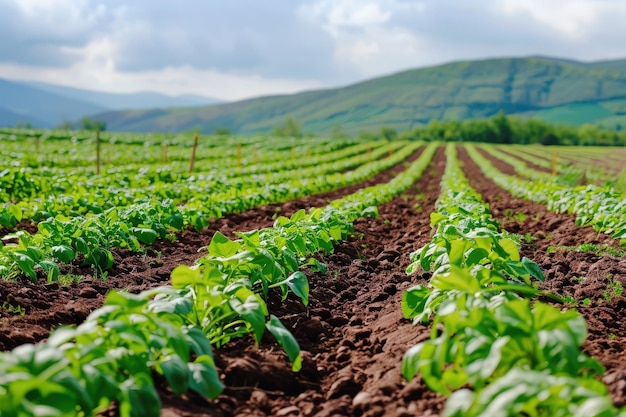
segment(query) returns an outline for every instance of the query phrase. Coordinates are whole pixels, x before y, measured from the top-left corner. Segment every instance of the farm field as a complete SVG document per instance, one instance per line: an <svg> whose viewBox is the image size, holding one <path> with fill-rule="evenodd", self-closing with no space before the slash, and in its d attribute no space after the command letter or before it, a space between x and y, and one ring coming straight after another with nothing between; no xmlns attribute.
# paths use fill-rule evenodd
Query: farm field
<svg viewBox="0 0 626 417"><path fill-rule="evenodd" d="M138 407L159 396L162 416L294 415L432 416L445 415L515 415L539 406L544 416L568 408L564 415L585 415L589 409L615 416L626 403L626 299L621 291L626 282L626 200L615 179L626 164L624 149L595 148L587 154L576 148L533 147L316 139L200 138L194 169L189 173L193 137L102 136L100 175L95 175L95 145L89 135L71 138L5 131L0 137L0 211L0 349L0 400L0 415L15 415L18 406L61 404L56 415L76 415L76 409L107 415L154 415L155 409ZM102 378L98 387L75 377L94 400L92 410L65 389L74 376L44 373L19 355L19 345L39 343L65 353L48 359L57 364L72 363L74 375L83 375L86 369ZM120 355L137 364L137 379L125 361L94 365L76 354L86 348ZM134 327L139 316L181 328L152 338ZM550 398L540 405L517 401L537 389L561 392L565 403ZM108 296L112 289L134 293L158 289L157 300ZM465 329L477 313L497 328L479 327L479 335ZM146 337L149 355L131 353L138 338ZM551 176L552 150L559 152L559 176ZM62 325L81 326L70 336L51 331ZM532 318L526 328L506 314L508 307L522 318ZM501 400L517 386L528 390L511 401ZM182 347L168 339L173 333L190 342ZM90 325L114 335L89 339L95 330ZM490 317L509 317L507 328ZM52 385L37 389L46 374ZM516 345L507 334L529 342ZM502 404L503 410L488 409L488 404ZM201 320L180 311L190 308ZM200 327L208 339L191 331ZM203 288L211 288L202 305ZM176 268L197 263L198 269ZM183 371L170 364L181 360Z"/></svg>

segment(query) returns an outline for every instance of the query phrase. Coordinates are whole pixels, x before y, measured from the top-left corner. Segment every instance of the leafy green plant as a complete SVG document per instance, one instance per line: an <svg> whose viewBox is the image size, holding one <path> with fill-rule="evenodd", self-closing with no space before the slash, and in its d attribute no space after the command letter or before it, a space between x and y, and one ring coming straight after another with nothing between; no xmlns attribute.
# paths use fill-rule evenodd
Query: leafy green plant
<svg viewBox="0 0 626 417"><path fill-rule="evenodd" d="M499 231L499 226L491 217L488 207L470 186L459 167L454 146L447 145L447 163L435 212L431 214L431 223L435 231L430 243L411 255L412 262L406 273L412 273L419 268L433 272L428 285L417 285L406 290L402 297L402 313L415 323L432 321L431 336L408 350L403 358L402 373L409 380L419 373L428 387L442 394L451 395L444 411L445 416L523 415L548 416L619 415L607 395L605 386L594 378L605 371L599 362L583 353L580 348L586 337L586 323L576 310L561 310L542 302L530 300L540 295L562 303L571 303L571 297L564 299L538 290L534 280L543 280L543 275L535 263L520 257L516 241L521 240Z"/></svg>
<svg viewBox="0 0 626 417"><path fill-rule="evenodd" d="M9 301L4 301L1 306L0 309L5 311L11 314L18 314L22 316L23 316L27 313L25 308L18 304L14 305L8 302Z"/></svg>

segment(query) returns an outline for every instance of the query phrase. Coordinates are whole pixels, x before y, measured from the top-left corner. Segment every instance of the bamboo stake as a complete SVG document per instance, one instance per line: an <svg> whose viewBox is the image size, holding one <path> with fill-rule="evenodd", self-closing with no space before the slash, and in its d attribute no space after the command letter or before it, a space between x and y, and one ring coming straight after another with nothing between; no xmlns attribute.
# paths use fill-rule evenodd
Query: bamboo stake
<svg viewBox="0 0 626 417"><path fill-rule="evenodd" d="M194 141L192 149L191 159L190 160L189 173L193 172L193 169L196 155L196 151L198 143L198 133L196 133L194 137Z"/></svg>

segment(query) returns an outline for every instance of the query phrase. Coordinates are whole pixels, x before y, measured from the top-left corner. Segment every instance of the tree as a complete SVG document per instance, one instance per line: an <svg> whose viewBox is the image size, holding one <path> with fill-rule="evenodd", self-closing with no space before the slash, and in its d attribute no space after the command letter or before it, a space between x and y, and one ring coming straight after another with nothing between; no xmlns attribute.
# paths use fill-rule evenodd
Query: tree
<svg viewBox="0 0 626 417"><path fill-rule="evenodd" d="M302 121L296 121L292 116L287 116L283 124L280 124L274 127L272 131L272 135L276 136L285 137L295 137L299 138L303 136L303 133L301 129L302 125Z"/></svg>
<svg viewBox="0 0 626 417"><path fill-rule="evenodd" d="M389 141L391 141L397 138L398 134L396 130L396 129L387 126L383 126L380 130L380 137L381 139L385 139Z"/></svg>
<svg viewBox="0 0 626 417"><path fill-rule="evenodd" d="M220 136L229 136L232 134L230 129L223 127L219 127L215 129L214 134Z"/></svg>
<svg viewBox="0 0 626 417"><path fill-rule="evenodd" d="M95 120L88 116L84 116L80 121L80 123L82 130L95 131L101 131L101 132L106 130L106 123L102 121Z"/></svg>

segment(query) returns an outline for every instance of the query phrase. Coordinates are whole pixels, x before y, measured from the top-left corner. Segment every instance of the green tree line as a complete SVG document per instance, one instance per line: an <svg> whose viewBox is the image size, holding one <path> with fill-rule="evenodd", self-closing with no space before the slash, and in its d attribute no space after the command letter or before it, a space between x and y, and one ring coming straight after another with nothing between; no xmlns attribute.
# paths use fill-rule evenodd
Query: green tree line
<svg viewBox="0 0 626 417"><path fill-rule="evenodd" d="M463 121L445 121L433 120L428 125L399 133L398 137L402 139L436 141L480 142L508 144L534 144L538 143L546 145L572 145L589 146L593 145L606 146L626 146L626 132L605 129L592 125L573 126L555 125L536 119L529 119L506 115L502 112L489 119L471 119ZM382 128L379 137L389 138L389 128Z"/></svg>

